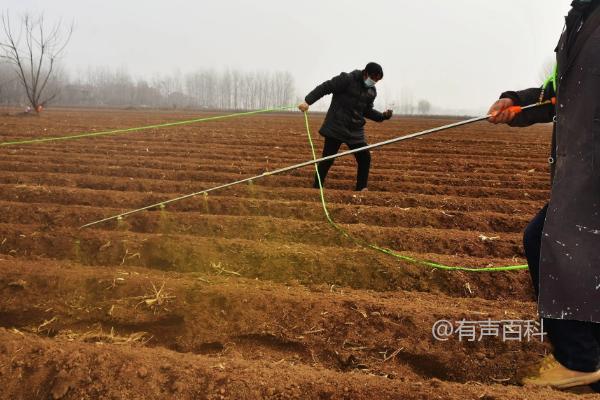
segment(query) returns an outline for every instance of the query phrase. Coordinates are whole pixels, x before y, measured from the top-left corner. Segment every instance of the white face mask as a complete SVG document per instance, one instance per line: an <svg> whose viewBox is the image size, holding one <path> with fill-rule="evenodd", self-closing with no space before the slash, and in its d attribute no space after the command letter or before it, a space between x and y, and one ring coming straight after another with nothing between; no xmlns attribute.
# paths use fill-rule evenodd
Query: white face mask
<svg viewBox="0 0 600 400"><path fill-rule="evenodd" d="M367 78L364 82L366 87L370 88L375 86L376 82L369 77L367 77Z"/></svg>

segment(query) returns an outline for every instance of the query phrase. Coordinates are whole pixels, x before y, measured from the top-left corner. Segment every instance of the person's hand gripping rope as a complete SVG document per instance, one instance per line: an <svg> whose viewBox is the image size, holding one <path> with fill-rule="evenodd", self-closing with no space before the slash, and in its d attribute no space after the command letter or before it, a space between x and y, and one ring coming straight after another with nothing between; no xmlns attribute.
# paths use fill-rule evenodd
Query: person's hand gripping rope
<svg viewBox="0 0 600 400"><path fill-rule="evenodd" d="M298 109L303 112L307 112L309 109L309 105L305 102L302 103L298 105Z"/></svg>

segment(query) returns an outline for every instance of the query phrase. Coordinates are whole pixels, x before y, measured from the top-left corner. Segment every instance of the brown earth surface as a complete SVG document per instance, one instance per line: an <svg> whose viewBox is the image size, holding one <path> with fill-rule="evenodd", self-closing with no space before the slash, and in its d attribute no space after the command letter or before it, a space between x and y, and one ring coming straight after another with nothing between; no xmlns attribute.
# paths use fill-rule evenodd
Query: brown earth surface
<svg viewBox="0 0 600 400"><path fill-rule="evenodd" d="M332 228L324 217L318 191L311 188L313 168L309 167L193 198L82 230L83 224L133 209L307 160L311 154L300 113L263 115L134 133L0 148L0 399L14 399L550 399L599 398L595 395L522 387L517 383L550 348L538 339L517 341L492 336L473 341L454 336L445 341L435 340L431 330L436 321L536 320L536 311L528 272L479 272L445 271L404 261L361 246ZM337 160L328 177L326 195L332 217L355 237L419 259L475 268L524 264L520 232L548 197L549 181L546 163L550 134L548 125L519 130L482 123L373 150L369 192L354 193L355 163L352 157ZM42 136L49 137L195 118L199 115L180 111L50 110L37 119L0 115L0 142ZM395 118L383 124L367 125L370 143L452 122L446 119ZM323 140L316 134L323 115L311 115L311 126L319 151Z"/></svg>

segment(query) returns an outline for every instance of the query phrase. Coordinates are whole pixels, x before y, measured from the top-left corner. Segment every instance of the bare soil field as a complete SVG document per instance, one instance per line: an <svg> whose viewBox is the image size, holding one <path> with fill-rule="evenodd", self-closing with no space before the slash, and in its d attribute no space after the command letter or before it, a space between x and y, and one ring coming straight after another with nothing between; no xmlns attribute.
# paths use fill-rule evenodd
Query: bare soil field
<svg viewBox="0 0 600 400"><path fill-rule="evenodd" d="M262 115L140 132L68 141L0 147L0 399L573 399L599 396L520 387L517 382L550 348L538 340L506 341L496 336L470 341L453 337L446 341L435 340L431 329L436 321L537 320L528 271L494 272L445 271L401 260L359 245L327 224L317 190L311 188L314 167L306 168L186 200L85 229L81 225L119 213L303 161L312 158L301 113ZM524 264L521 231L549 196L549 179L546 162L550 138L549 125L517 130L481 123L424 138L404 142L373 151L369 192L354 193L355 158L338 158L328 177L325 194L332 217L355 237L420 259L475 268ZM199 115L180 112L52 109L39 117L0 116L0 141L72 134L195 118ZM369 123L367 130L370 143L452 122L446 119L395 118L383 124ZM311 126L319 152L323 142L316 132L324 116L311 114Z"/></svg>

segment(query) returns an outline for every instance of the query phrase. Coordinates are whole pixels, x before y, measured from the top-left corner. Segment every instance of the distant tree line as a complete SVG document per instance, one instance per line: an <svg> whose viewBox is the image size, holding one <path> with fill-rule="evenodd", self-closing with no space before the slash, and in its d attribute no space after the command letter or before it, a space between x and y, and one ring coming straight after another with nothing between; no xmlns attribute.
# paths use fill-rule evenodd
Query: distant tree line
<svg viewBox="0 0 600 400"><path fill-rule="evenodd" d="M163 108L224 109L234 110L267 108L276 106L291 105L296 101L294 79L289 72L275 72L261 71L251 72L229 69L218 71L211 69L202 69L186 74L155 75L150 79L135 78L122 68L90 67L85 71L72 75L57 69L49 83L48 92L58 93L52 100L51 105L99 107L140 107ZM28 105L28 100L13 68L8 64L0 64L0 105Z"/></svg>
<svg viewBox="0 0 600 400"><path fill-rule="evenodd" d="M397 103L393 102L391 107L394 111L400 115L430 115L432 107L431 103L428 100L422 99L415 104L412 100L403 100ZM395 105L399 103L398 107Z"/></svg>
<svg viewBox="0 0 600 400"><path fill-rule="evenodd" d="M168 75L156 75L150 79L134 78L123 68L91 67L72 76L60 67L60 59L73 33L73 23L67 26L60 20L52 24L46 23L43 13L35 14L26 13L18 17L11 16L6 10L0 14L0 105L18 105L39 112L51 104L68 106L176 108L234 110L267 108L288 105L302 101L295 93L293 76L288 72L271 72L263 71L251 72L228 69L201 69L185 74L178 72ZM399 101L386 105L403 115L429 115L432 107L428 100L422 99L416 102L410 89L402 89ZM323 102L314 109L323 111L329 102Z"/></svg>
<svg viewBox="0 0 600 400"><path fill-rule="evenodd" d="M123 68L113 70L105 67L89 68L72 76L60 67L60 60L73 32L73 24L65 26L60 19L54 23L46 22L43 13L37 14L26 13L16 17L5 11L0 14L0 104L25 106L29 109L39 112L50 104L71 106L144 107L212 109L229 109L233 110L266 108L288 105L296 101L294 91L294 80L289 72L271 72L263 71L251 72L228 69L200 69L184 75L178 72L168 75L156 75L150 80L133 77Z"/></svg>

